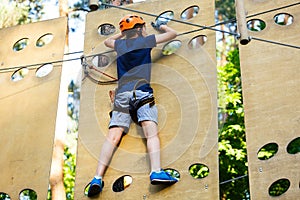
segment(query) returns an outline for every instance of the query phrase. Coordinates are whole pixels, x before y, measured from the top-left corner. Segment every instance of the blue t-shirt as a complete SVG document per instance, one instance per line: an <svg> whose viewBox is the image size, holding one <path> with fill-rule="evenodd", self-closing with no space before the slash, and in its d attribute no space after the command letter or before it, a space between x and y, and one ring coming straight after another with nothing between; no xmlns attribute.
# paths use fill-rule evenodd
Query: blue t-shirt
<svg viewBox="0 0 300 200"><path fill-rule="evenodd" d="M151 52L152 48L156 46L156 42L155 35L150 35L145 37L139 37L131 39L120 39L115 41L115 49L117 53L117 62L118 84L118 92L132 91L134 89L141 90L147 92L153 93L153 90L150 85L151 73Z"/></svg>

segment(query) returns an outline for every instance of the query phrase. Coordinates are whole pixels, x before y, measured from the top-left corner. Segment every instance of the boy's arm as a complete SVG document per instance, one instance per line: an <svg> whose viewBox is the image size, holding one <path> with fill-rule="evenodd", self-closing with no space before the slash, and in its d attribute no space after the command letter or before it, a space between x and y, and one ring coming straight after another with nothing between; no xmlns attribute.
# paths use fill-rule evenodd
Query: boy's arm
<svg viewBox="0 0 300 200"><path fill-rule="evenodd" d="M119 39L121 39L124 35L121 33L117 33L119 34L116 34L108 38L104 41L105 46L109 47L110 48L114 49L114 45L116 40Z"/></svg>
<svg viewBox="0 0 300 200"><path fill-rule="evenodd" d="M166 25L162 25L158 28L160 28L160 30L164 33L158 34L155 35L156 41L157 44L161 43L166 42L175 38L176 38L177 34L177 32L173 29L169 27Z"/></svg>

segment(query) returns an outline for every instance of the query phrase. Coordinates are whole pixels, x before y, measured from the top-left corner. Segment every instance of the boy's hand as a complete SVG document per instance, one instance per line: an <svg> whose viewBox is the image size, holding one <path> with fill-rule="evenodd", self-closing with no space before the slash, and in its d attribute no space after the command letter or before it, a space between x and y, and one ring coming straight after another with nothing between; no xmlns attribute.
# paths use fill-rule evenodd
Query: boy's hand
<svg viewBox="0 0 300 200"><path fill-rule="evenodd" d="M166 25L167 23L167 21L162 21L158 20L154 23L155 22L151 22L152 27L156 30L162 32L164 31L161 29L162 24L163 25Z"/></svg>

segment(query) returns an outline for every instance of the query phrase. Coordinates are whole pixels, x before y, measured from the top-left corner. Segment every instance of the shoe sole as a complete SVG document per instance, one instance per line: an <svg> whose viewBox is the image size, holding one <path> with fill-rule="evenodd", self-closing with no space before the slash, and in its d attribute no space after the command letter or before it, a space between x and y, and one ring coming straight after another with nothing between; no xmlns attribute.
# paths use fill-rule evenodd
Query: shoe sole
<svg viewBox="0 0 300 200"><path fill-rule="evenodd" d="M168 185L173 184L177 182L177 180L165 180L157 179L153 179L152 181L151 179L151 184L154 185L160 185L158 184Z"/></svg>
<svg viewBox="0 0 300 200"><path fill-rule="evenodd" d="M89 191L87 195L89 197L94 197L100 194L104 186L104 182L102 180L102 187L101 189L100 185L96 184L90 186Z"/></svg>
<svg viewBox="0 0 300 200"><path fill-rule="evenodd" d="M92 185L94 186L90 186L89 193L88 192L88 197L92 197L97 195L100 194L101 191L99 190L101 189L99 185Z"/></svg>

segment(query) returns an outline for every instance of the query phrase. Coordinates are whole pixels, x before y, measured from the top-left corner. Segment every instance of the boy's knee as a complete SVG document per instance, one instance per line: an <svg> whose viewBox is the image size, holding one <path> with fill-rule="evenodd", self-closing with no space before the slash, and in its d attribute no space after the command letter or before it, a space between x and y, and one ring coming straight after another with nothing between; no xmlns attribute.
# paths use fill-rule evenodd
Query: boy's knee
<svg viewBox="0 0 300 200"><path fill-rule="evenodd" d="M124 129L119 127L116 127L109 129L109 132L107 136L108 141L112 143L115 146L117 146L119 143L123 133Z"/></svg>

